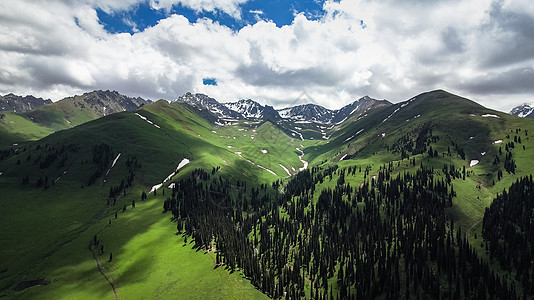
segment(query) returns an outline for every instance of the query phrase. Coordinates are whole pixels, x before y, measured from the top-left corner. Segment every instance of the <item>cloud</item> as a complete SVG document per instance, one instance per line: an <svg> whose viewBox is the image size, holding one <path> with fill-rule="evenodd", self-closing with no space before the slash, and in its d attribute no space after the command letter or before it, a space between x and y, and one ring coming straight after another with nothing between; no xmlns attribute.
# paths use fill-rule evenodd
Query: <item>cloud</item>
<svg viewBox="0 0 534 300"><path fill-rule="evenodd" d="M508 110L512 104L524 102L532 89L534 62L534 6L528 1L516 5L521 0L492 2L488 0L411 1L326 0L323 5L324 15L311 19L304 13L297 13L291 24L279 27L271 21L260 20L235 31L214 20L203 18L191 24L186 17L170 13L173 5L183 5L194 10L224 13L237 19L241 17L241 6L247 0L151 0L150 4L153 9L167 10L166 18L140 32L114 34L107 32L99 21L96 9L116 13L134 8L142 0L28 1L2 0L0 4L0 61L0 92L30 93L54 99L93 89L115 89L128 95L152 98L174 99L188 91L205 93L222 101L234 101L241 98L251 98L266 104L282 107L292 103L305 91L318 103L331 108L338 108L365 95L397 101L404 100L424 91L441 88L474 98L486 106ZM216 78L217 85L205 85L206 78ZM135 29L136 20L127 19L127 23ZM268 18L266 14L251 10L253 14Z"/></svg>
<svg viewBox="0 0 534 300"><path fill-rule="evenodd" d="M509 93L534 93L534 68L520 68L502 72L496 72L483 75L476 78L469 83L464 83L464 88L470 92L482 95L492 94L505 95Z"/></svg>
<svg viewBox="0 0 534 300"><path fill-rule="evenodd" d="M166 11L170 11L174 5L181 5L192 9L198 12L206 11L211 12L221 11L237 19L241 19L241 11L239 6L247 2L249 0L150 0L150 4L152 8L157 9L165 9Z"/></svg>

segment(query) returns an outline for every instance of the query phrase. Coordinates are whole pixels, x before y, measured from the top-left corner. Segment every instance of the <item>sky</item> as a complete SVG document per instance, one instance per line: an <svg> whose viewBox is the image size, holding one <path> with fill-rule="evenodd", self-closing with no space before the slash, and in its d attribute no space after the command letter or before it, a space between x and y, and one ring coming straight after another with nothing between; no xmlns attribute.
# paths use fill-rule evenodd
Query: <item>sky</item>
<svg viewBox="0 0 534 300"><path fill-rule="evenodd" d="M0 5L0 94L32 95L55 100L97 89L118 91L122 94L147 98L173 100L187 92L204 93L222 102L250 99L280 108L309 101L333 109L337 109L366 95L395 102L403 101L426 91L441 89L469 98L491 108L506 111L519 104L534 102L534 0L294 0L1 0Z"/></svg>

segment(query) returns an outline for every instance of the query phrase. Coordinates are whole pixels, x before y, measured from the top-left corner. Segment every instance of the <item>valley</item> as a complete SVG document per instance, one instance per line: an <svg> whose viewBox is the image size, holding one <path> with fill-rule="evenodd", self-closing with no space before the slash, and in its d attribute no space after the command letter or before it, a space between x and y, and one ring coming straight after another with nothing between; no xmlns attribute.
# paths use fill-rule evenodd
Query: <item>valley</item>
<svg viewBox="0 0 534 300"><path fill-rule="evenodd" d="M246 99L224 105L205 95L189 93L172 102L137 100L110 91L99 91L49 104L28 112L5 112L0 124L0 186L1 202L0 296L16 299L175 299L287 299L452 298L532 298L532 242L531 187L534 158L533 121L486 108L465 98L438 89L396 104L364 97L338 110L329 110L312 104L279 110ZM507 202L505 194L511 187L524 210L489 209L496 198ZM514 259L502 259L518 240L525 251L514 252ZM507 238L515 225L518 229L512 241ZM517 220L517 224L499 223L501 219ZM520 179L523 190L512 185Z"/></svg>

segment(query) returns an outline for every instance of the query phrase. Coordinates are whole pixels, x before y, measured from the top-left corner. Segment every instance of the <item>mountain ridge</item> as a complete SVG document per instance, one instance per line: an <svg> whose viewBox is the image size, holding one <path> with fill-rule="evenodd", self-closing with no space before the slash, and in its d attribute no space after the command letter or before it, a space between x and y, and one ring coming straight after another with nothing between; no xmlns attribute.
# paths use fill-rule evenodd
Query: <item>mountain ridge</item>
<svg viewBox="0 0 534 300"><path fill-rule="evenodd" d="M251 99L244 99L234 102L221 103L207 95L199 93L193 94L189 92L179 97L175 101L181 103L186 103L198 109L207 111L220 120L232 121L244 119L278 121L282 120L298 122L307 122L325 125L339 124L346 120L355 112L367 109L374 105L385 106L393 105L388 100L378 100L365 96L337 110L332 110L316 104L311 103L293 106L280 109L275 109L271 106L267 105L263 105Z"/></svg>
<svg viewBox="0 0 534 300"><path fill-rule="evenodd" d="M35 97L32 95L21 96L13 94L14 93L10 93L3 96L0 95L0 111L24 112L33 110L48 104L50 104L53 102L49 99L46 99Z"/></svg>

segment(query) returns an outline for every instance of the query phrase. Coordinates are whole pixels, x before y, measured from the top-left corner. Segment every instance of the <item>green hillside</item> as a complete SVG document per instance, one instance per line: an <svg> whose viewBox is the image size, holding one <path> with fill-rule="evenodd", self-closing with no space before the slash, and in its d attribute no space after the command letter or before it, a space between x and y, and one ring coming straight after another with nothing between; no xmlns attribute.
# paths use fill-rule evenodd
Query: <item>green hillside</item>
<svg viewBox="0 0 534 300"><path fill-rule="evenodd" d="M514 280L517 270L500 265L485 246L482 230L484 213L496 196L518 179L533 174L534 121L490 110L464 98L442 91L433 91L392 106L376 107L353 116L343 123L328 128L314 125L243 121L225 126L213 125L187 105L159 101L132 112L122 112L100 117L62 106L68 114L52 107L22 115L7 112L1 122L0 190L2 206L0 239L5 246L0 249L0 295L18 299L184 298L193 299L232 299L320 297L399 298L443 297L457 293L462 298L522 295L524 283ZM500 279L493 290L484 279L492 276ZM414 255L409 255L407 244L412 246ZM414 259L425 254L426 260Z"/></svg>
<svg viewBox="0 0 534 300"><path fill-rule="evenodd" d="M8 112L2 112L0 120L0 136L5 136L5 139L0 140L0 147L10 146L14 143L33 140L37 140L57 131L71 128L102 117L108 115L124 111L132 111L138 108L138 106L146 104L146 100L139 98L132 98L122 95L115 91L94 91L85 94L67 98L37 108L33 110L20 113Z"/></svg>
<svg viewBox="0 0 534 300"><path fill-rule="evenodd" d="M108 248L115 244L113 252L115 262L120 259L123 242L140 239L137 247L144 248L143 239L156 239L152 232L143 233L156 223L172 238L173 230L166 218L161 219L161 202L165 196L155 197L150 192L149 201L137 204L135 213L128 214L132 201L139 201L142 191L147 192L170 174L185 157L191 161L179 174L186 174L197 168L209 170L219 167L218 173L234 182L238 180L249 182L250 186L275 180L276 176L258 166L261 159L263 168L271 168L282 175L283 171L278 164L302 166L295 151L286 149L287 136L276 144L267 142L272 138L285 136L269 123L253 125L255 140L244 136L238 127L222 129L226 137L221 138L212 133L217 129L181 105L160 101L134 112L114 114L67 130L58 132L36 142L21 143L1 164L0 190L4 193L2 226L10 230L3 231L1 239L13 246L2 249L1 256L7 258L2 265L2 286L17 289L17 283L34 280L43 276L50 282L74 279L82 266L89 266L95 286L88 285L86 291L78 289L73 298L91 295L91 290L98 289L101 279L87 246L92 237L104 227L111 237ZM221 290L210 290L208 294L199 294L199 299L209 295L225 295L239 298L258 293L237 275L231 275L221 270L206 279L201 269L183 270L177 274L197 273L199 278L190 278L191 282L204 282L221 285ZM38 291L34 296L70 294L68 285L49 285L15 292L14 296L31 297L30 291ZM195 256L193 249L180 247L180 251L194 258L185 260L193 266L204 265L211 270L213 266L206 256ZM164 260L153 266L154 271L161 269L161 264L182 264L183 256L176 255L177 262ZM179 242L161 238L162 246L154 245L172 257L168 243ZM161 289L169 283L155 277L150 290ZM123 280L117 283L120 288L125 288L127 280L135 280L135 275ZM78 255L68 255L70 268L64 265L64 253L78 253ZM90 178L101 168L98 179L88 186ZM116 164L106 176L105 172L120 153ZM123 265L115 271L121 274L130 270ZM131 186L123 187L130 176L134 178ZM263 161L268 156L281 155L278 159ZM142 222L134 227L127 225L135 220ZM114 196L109 198L111 188L118 190ZM135 290L125 290L124 294L136 294ZM134 246L123 250L138 252ZM235 281L235 286L225 284L228 280ZM270 149L267 155L260 151L264 148ZM35 217L40 214L53 217L47 218ZM122 231L128 228L133 230L128 234ZM235 154L239 148L243 157ZM150 254L138 254L140 259ZM114 226L107 226L110 218ZM113 215L118 211L118 220ZM177 278L168 278L172 283ZM170 296L178 291L173 289ZM28 183L22 184L25 177ZM127 208L123 214L124 204ZM197 286L189 289L195 291Z"/></svg>

